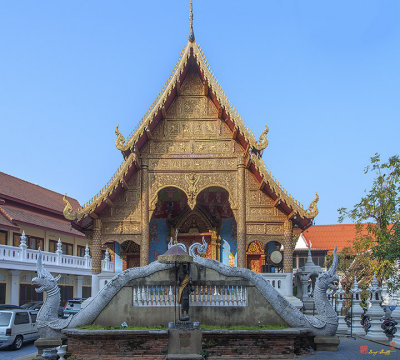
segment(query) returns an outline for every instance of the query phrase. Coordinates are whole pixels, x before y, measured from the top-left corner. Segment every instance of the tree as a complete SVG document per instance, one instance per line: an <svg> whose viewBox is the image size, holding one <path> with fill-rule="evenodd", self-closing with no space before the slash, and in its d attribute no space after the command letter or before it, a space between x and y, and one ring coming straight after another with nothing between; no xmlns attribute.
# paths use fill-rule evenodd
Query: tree
<svg viewBox="0 0 400 360"><path fill-rule="evenodd" d="M386 279L393 275L395 271L395 261L400 259L400 160L398 155L390 157L387 162L382 162L379 154L375 154L370 160L370 164L365 168L364 173L374 173L374 177L371 188L352 209L342 208L338 209L339 215L339 222L343 222L344 218L349 218L356 224L357 234L353 246L356 256L355 261L363 265L359 268L365 276L369 278L374 271L382 279Z"/></svg>
<svg viewBox="0 0 400 360"><path fill-rule="evenodd" d="M376 154L371 159L371 163L365 168L364 173L374 172L375 176L371 188L351 210L344 208L338 209L339 215L339 222L343 222L344 218L348 217L357 224L357 237L365 243L360 246L362 247L368 246L370 244L374 245L372 249L372 257L381 260L386 260L393 262L400 258L400 230L399 226L400 204L400 160L398 155L389 158L387 162L381 162L380 155ZM362 232L366 229L366 233Z"/></svg>

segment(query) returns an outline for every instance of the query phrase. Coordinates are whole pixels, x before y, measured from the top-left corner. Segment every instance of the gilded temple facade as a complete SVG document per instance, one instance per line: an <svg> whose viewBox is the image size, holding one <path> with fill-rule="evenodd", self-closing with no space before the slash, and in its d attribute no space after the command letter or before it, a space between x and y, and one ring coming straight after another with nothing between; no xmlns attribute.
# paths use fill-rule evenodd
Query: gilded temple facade
<svg viewBox="0 0 400 360"><path fill-rule="evenodd" d="M270 173L260 158L267 145L268 126L258 140L246 126L224 94L199 47L191 36L165 86L147 113L126 139L116 127L116 147L122 154L124 159L114 175L101 191L76 212L65 200L64 216L72 222L73 226L86 234L92 245L92 270L94 274L100 273L102 252L108 247L117 271L136 266L144 266L166 251L170 236L188 245L201 241L203 235L209 246L206 256L233 266L247 267L258 272L279 270L290 273L293 268L293 252L299 233L311 225L318 212L317 206L318 194L307 210L289 194ZM283 259L272 258L271 254L277 251L283 253Z"/></svg>

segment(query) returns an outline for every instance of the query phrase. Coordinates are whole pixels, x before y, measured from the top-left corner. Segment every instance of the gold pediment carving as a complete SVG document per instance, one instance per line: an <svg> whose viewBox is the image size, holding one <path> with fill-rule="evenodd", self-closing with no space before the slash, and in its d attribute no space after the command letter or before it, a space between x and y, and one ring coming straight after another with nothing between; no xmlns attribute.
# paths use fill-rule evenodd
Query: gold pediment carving
<svg viewBox="0 0 400 360"><path fill-rule="evenodd" d="M189 208L194 209L197 197L200 192L210 187L220 187L226 190L229 194L229 202L232 209L237 209L237 198L236 173L229 171L222 172L220 171L213 173L205 172L197 173L193 172L188 174L187 172L167 173L162 172L162 173L153 172L149 174L150 192L150 210L154 212L158 198L159 191L168 187L175 187L181 190L187 195Z"/></svg>
<svg viewBox="0 0 400 360"><path fill-rule="evenodd" d="M126 220L122 221L111 220L109 221L103 222L102 233L107 234L139 234L141 231L141 224L138 222Z"/></svg>
<svg viewBox="0 0 400 360"><path fill-rule="evenodd" d="M117 127L115 133L117 137L116 145L126 157L112 177L100 191L75 212L66 205L65 217L78 222L83 218L94 213L102 203L109 202L115 191L125 191L125 202L138 201L136 196L134 200L127 192L127 183L133 171L139 171L141 159L150 160L150 209L154 207L159 189L168 186L176 186L185 192L188 197L190 206L194 208L196 196L207 186L221 186L229 192L229 200L234 214L237 207L237 181L232 157L237 157L248 151L248 164L257 175L257 183L261 182L261 188L268 186L272 193L287 205L293 213L309 219L314 218L318 213L318 196L312 202L307 210L287 192L271 174L259 157L251 153L249 149L263 150L268 145L268 126L257 140L245 124L227 98L208 65L203 53L195 42L188 42L182 53L170 78L149 110L131 133L125 138ZM247 211L261 217L260 210L250 210L257 208L270 207L271 199L261 190L251 187L250 193L246 192ZM198 177L198 182L188 181L178 172L195 173ZM162 178L153 174L162 171ZM271 228L264 233L277 231ZM196 158L196 156L205 156L208 158Z"/></svg>

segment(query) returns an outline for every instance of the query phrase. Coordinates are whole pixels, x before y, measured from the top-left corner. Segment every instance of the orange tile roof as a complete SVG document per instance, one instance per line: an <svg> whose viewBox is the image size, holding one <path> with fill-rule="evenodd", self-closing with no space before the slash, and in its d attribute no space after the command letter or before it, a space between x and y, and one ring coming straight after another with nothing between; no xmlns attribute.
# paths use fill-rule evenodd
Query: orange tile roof
<svg viewBox="0 0 400 360"><path fill-rule="evenodd" d="M350 247L354 240L356 236L356 224L334 224L332 225L315 225L309 228L302 233L308 244L311 240L312 249L324 249L329 250L328 253L332 253L336 244L339 252L346 247Z"/></svg>
<svg viewBox="0 0 400 360"><path fill-rule="evenodd" d="M9 217L7 213L6 212L2 210L1 205L0 208L0 227L4 229L9 229L19 231L19 230L18 226L15 225Z"/></svg>
<svg viewBox="0 0 400 360"><path fill-rule="evenodd" d="M25 225L29 225L41 228L49 229L55 231L64 233L68 235L73 236L84 238L84 234L71 227L70 222L61 217L51 216L40 213L24 208L18 207L11 205L4 204L0 206L0 212L3 216L7 217L12 220L12 224L18 224L22 231Z"/></svg>
<svg viewBox="0 0 400 360"><path fill-rule="evenodd" d="M65 206L62 199L63 195L45 188L7 174L0 171L0 198L10 199L19 202L36 207L56 212L62 214ZM71 205L76 211L80 206L77 200L67 197L67 198Z"/></svg>

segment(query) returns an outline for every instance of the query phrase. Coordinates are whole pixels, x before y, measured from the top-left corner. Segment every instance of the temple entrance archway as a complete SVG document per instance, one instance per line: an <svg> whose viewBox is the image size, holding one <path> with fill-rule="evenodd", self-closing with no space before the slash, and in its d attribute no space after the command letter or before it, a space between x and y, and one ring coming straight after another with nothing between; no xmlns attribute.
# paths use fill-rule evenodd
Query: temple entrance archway
<svg viewBox="0 0 400 360"><path fill-rule="evenodd" d="M123 271L129 268L135 267L139 267L140 265L140 246L133 241L124 241L120 246L120 256L121 260L122 270ZM117 268L117 264L116 262L116 266Z"/></svg>
<svg viewBox="0 0 400 360"><path fill-rule="evenodd" d="M229 194L224 188L215 186L204 189L198 194L194 208L190 208L185 192L173 186L160 189L150 224L149 255L149 262L157 260L158 255L162 254L167 250L170 237L184 244L189 248L195 242L201 242L203 235L208 245L207 253L203 256L220 261L232 266L237 266L236 223L229 201Z"/></svg>
<svg viewBox="0 0 400 360"><path fill-rule="evenodd" d="M182 215L190 211L187 198L185 192L178 188L170 186L160 190L157 195L157 200L149 225L149 262L157 260L158 256L166 252L168 248L168 243L171 236L175 237L175 227L178 220Z"/></svg>
<svg viewBox="0 0 400 360"><path fill-rule="evenodd" d="M205 238L208 243L208 250L207 257L220 261L226 265L237 266L237 228L236 221L230 203L230 194L225 188L217 186L213 186L204 189L199 193L196 199L196 205L195 210L204 215L209 221L209 235Z"/></svg>
<svg viewBox="0 0 400 360"><path fill-rule="evenodd" d="M114 270L116 273L121 272L129 268L136 267L140 267L140 245L131 240L121 243L115 242L117 241L104 243L101 247L102 254L102 258L104 261L106 249L108 250L111 262L114 263Z"/></svg>

